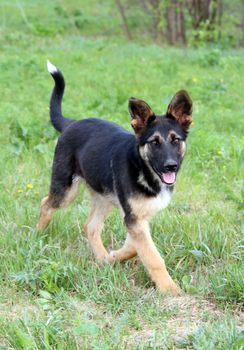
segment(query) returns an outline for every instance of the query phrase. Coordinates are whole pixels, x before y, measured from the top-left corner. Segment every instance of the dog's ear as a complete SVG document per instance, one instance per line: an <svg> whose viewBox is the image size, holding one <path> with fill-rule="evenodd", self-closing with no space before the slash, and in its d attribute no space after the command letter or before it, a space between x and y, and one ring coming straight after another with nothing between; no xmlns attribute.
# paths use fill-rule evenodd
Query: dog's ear
<svg viewBox="0 0 244 350"><path fill-rule="evenodd" d="M168 107L167 113L166 116L174 119L181 124L182 127L186 130L188 129L192 121L192 101L190 97L186 91L184 90L180 90L182 91L178 91L172 99Z"/></svg>
<svg viewBox="0 0 244 350"><path fill-rule="evenodd" d="M150 107L145 101L131 97L128 102L128 107L131 117L131 124L136 133L141 133L156 117Z"/></svg>

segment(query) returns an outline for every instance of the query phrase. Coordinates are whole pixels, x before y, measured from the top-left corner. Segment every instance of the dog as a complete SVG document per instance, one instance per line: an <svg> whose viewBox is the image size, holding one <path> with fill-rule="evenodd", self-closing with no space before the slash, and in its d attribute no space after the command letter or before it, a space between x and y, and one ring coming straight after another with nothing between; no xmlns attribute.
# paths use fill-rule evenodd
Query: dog
<svg viewBox="0 0 244 350"><path fill-rule="evenodd" d="M151 237L149 225L150 218L168 205L171 199L177 175L186 151L186 140L192 119L192 101L188 94L185 90L178 91L172 99L165 115L157 116L145 101L133 97L127 102L134 134L130 133L118 125L104 120L93 118L78 120L65 118L62 114L61 105L65 87L64 75L48 60L48 70L55 82L50 101L50 116L53 126L61 133L56 146L54 157L49 195L42 200L39 221L37 225L37 230L44 230L50 222L56 210L70 205L79 193L79 187L81 180L85 182L91 194L91 211L84 228L87 237L94 254L98 260L112 262L128 260L138 255L158 289L164 293L180 294L180 287L172 280L167 270L163 259L160 255ZM101 236L104 221L113 207L118 207L121 211L127 231L127 236L124 244L120 249L108 252L102 243Z"/></svg>

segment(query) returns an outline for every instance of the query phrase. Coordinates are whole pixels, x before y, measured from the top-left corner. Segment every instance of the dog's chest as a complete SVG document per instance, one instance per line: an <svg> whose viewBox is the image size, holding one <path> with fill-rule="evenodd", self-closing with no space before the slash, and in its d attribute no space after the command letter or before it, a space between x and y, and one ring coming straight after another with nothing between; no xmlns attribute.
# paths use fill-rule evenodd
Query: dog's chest
<svg viewBox="0 0 244 350"><path fill-rule="evenodd" d="M165 187L163 187L161 191L157 196L153 197L146 197L142 195L140 195L130 198L129 203L133 212L138 218L145 219L149 219L159 211L167 207L171 199L172 194L170 190L169 190Z"/></svg>

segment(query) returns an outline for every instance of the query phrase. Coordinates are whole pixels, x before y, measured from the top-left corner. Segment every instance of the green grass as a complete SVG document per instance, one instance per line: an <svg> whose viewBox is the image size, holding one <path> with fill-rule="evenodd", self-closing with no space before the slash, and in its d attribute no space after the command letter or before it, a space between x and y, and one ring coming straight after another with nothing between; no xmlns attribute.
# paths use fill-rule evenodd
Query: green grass
<svg viewBox="0 0 244 350"><path fill-rule="evenodd" d="M1 29L0 81L1 91L0 115L1 123L0 143L1 147L0 168L1 197L0 204L0 349L217 349L236 350L244 347L242 310L244 298L243 279L243 164L244 160L243 145L244 116L243 99L244 51L194 50L167 49L152 45L125 42L120 38L110 40L106 38L87 39L71 28L58 32L56 20L52 21L53 11L47 12L47 2L37 2L22 8L32 26L37 26L36 17L39 10L46 16L42 23L44 29L51 23L56 31L52 35L29 30L16 8L9 14L10 3L1 4L6 14ZM145 99L157 114L165 111L172 95L179 89L186 88L194 100L194 122L189 136L187 153L170 207L155 217L151 224L153 237L172 275L186 292L185 296L176 298L162 296L156 292L141 263L136 259L123 264L101 266L94 260L83 231L83 225L89 211L89 195L83 186L80 196L72 207L57 213L52 224L45 234L36 233L35 226L38 218L40 201L48 192L53 152L58 135L51 126L48 115L48 104L53 82L46 70L47 57L63 71L67 86L63 106L64 114L74 118L97 117L114 121L130 130L130 120L127 108L128 97L133 96ZM120 247L125 237L125 231L121 217L115 210L107 221L103 235L106 246Z"/></svg>

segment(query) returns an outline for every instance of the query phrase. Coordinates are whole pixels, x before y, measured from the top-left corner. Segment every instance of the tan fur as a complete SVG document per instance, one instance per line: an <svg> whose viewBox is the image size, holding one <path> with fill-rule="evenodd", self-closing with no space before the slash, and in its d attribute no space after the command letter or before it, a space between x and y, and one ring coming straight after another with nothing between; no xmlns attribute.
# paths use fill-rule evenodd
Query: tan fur
<svg viewBox="0 0 244 350"><path fill-rule="evenodd" d="M144 159L147 163L149 162L148 155L149 151L147 142L145 145L139 147L139 152L143 160Z"/></svg>
<svg viewBox="0 0 244 350"><path fill-rule="evenodd" d="M171 142L173 140L171 139L177 138L181 138L180 135L179 135L174 131L170 131L167 137L167 141Z"/></svg>
<svg viewBox="0 0 244 350"><path fill-rule="evenodd" d="M164 293L166 292L170 292L174 294L180 294L180 289L174 282L170 276L166 268L164 261L160 255L151 237L149 227L149 223L145 220L138 220L130 226L128 230L134 247L143 263L148 270L149 274L159 290Z"/></svg>
<svg viewBox="0 0 244 350"><path fill-rule="evenodd" d="M58 207L54 206L55 199L49 196L44 198L43 199L41 203L41 208L39 220L37 226L37 230L44 230L50 223L54 214L58 208ZM60 203L59 207L62 208L69 206L75 199L78 196L79 192L79 187L81 179L77 177L78 178L75 178L69 190L67 191L63 201Z"/></svg>
<svg viewBox="0 0 244 350"><path fill-rule="evenodd" d="M37 230L43 231L41 230L43 230L48 226L52 219L54 212L55 214L56 209L51 206L50 202L49 197L44 197L42 200L41 205L41 209L39 219L37 226Z"/></svg>
<svg viewBox="0 0 244 350"><path fill-rule="evenodd" d="M163 136L157 131L148 139L148 142L152 142L152 141L156 140L160 143L162 143L164 140Z"/></svg>
<svg viewBox="0 0 244 350"><path fill-rule="evenodd" d="M169 204L171 197L171 192L167 190L165 186L163 185L162 184L162 189L160 193L155 197L146 197L142 195L135 196L131 197L128 201L133 213L135 214L137 218L148 220L150 220L152 216L153 216L159 211L164 208Z"/></svg>
<svg viewBox="0 0 244 350"><path fill-rule="evenodd" d="M63 201L62 202L60 206L62 208L68 207L76 198L79 194L80 186L81 181L82 181L80 177L76 177L73 181L71 188L67 191Z"/></svg>
<svg viewBox="0 0 244 350"><path fill-rule="evenodd" d="M186 143L183 141L181 141L180 148L181 157L184 157L186 150Z"/></svg>
<svg viewBox="0 0 244 350"><path fill-rule="evenodd" d="M167 141L171 142L173 140L171 139L178 138L180 139L181 138L176 132L172 131L170 132L169 133L169 134L167 138ZM184 157L186 149L186 145L185 141L180 141L180 153L181 157Z"/></svg>
<svg viewBox="0 0 244 350"><path fill-rule="evenodd" d="M121 262L132 258L136 256L137 254L137 253L132 240L129 234L127 234L127 237L124 244L122 248L114 251L111 251L109 254L108 261L111 262L119 261Z"/></svg>
<svg viewBox="0 0 244 350"><path fill-rule="evenodd" d="M107 198L95 193L94 191L91 191L92 205L90 215L86 223L84 228L88 239L92 249L95 256L98 260L103 260L108 258L108 253L105 248L102 242L101 237L103 226L105 220L112 208L111 204Z"/></svg>
<svg viewBox="0 0 244 350"><path fill-rule="evenodd" d="M171 108L168 109L168 113L172 115L176 120L179 123L183 126L187 126L188 127L192 122L192 115L187 115L189 114L184 113L183 107L180 106L177 110L175 110Z"/></svg>
<svg viewBox="0 0 244 350"><path fill-rule="evenodd" d="M139 119L134 119L131 121L131 125L134 129L138 131L142 130L145 126L144 122L140 119L138 118Z"/></svg>

